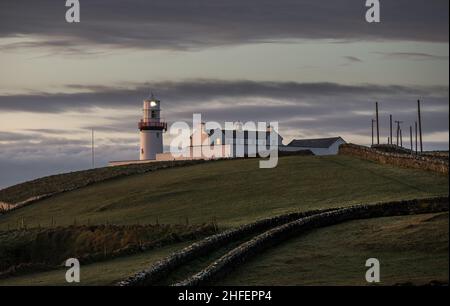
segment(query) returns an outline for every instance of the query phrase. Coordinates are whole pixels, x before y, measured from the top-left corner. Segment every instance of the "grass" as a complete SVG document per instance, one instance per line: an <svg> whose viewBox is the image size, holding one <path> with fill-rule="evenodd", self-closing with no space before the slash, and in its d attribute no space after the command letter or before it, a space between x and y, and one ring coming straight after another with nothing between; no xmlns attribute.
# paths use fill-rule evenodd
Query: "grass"
<svg viewBox="0 0 450 306"><path fill-rule="evenodd" d="M214 284L219 285L368 285L365 281L365 261L369 258L375 257L380 261L381 281L380 285L410 284L421 285L436 281L448 283L449 255L448 247L449 229L448 213L441 213L353 221L312 231L306 234L287 241L264 252L240 267L221 281Z"/></svg>
<svg viewBox="0 0 450 306"><path fill-rule="evenodd" d="M71 172L44 177L5 188L0 190L0 202L4 202L14 204L42 195L56 193L68 190L71 190L87 186L91 184L126 176L144 173L168 167L192 165L204 162L199 160L197 161L172 161L152 163L147 163L135 165L127 165L112 167L105 167Z"/></svg>
<svg viewBox="0 0 450 306"><path fill-rule="evenodd" d="M162 223L169 224L189 223L196 224L207 223L214 219L222 226L234 226L247 223L258 219L288 212L355 204L435 196L448 194L448 177L433 173L417 170L397 168L344 156L294 156L280 158L278 166L273 169L259 169L257 160L235 160L206 163L189 167L178 167L125 177L94 184L81 189L57 195L14 211L0 217L0 230L7 230L24 224L28 227L48 226L53 222L60 226L72 225L76 220L77 224L138 224Z"/></svg>
<svg viewBox="0 0 450 306"><path fill-rule="evenodd" d="M0 279L0 286L32 286L65 285L82 285L86 286L97 285L112 285L119 281L144 269L173 252L188 245L188 241L171 245L130 256L122 257L103 262L85 265L81 264L80 275L80 283L67 283L65 280L66 269L59 269L50 271L18 276L5 279Z"/></svg>
<svg viewBox="0 0 450 306"><path fill-rule="evenodd" d="M0 272L12 268L16 271L25 268L31 268L35 265L58 266L68 258L78 258L82 263L102 260L127 254L139 252L142 248L146 249L155 248L183 241L192 241L215 233L215 226L211 224L193 226L181 225L111 226L76 226L26 230L19 230L0 232Z"/></svg>

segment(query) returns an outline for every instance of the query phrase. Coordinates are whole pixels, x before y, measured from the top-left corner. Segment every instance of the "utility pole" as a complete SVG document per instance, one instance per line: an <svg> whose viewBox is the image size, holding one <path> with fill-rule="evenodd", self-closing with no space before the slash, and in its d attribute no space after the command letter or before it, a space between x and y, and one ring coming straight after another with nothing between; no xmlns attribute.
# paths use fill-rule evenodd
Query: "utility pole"
<svg viewBox="0 0 450 306"><path fill-rule="evenodd" d="M420 151L422 154L423 150L422 133L422 126L421 115L420 100L417 101L418 109L418 119L419 131L420 147Z"/></svg>
<svg viewBox="0 0 450 306"><path fill-rule="evenodd" d="M376 123L377 139L377 143L379 146L379 119L378 106L378 102L376 102Z"/></svg>
<svg viewBox="0 0 450 306"><path fill-rule="evenodd" d="M371 119L372 123L372 132L371 137L372 135L371 140L371 144L373 147L374 143L374 124L375 120L373 119Z"/></svg>
<svg viewBox="0 0 450 306"><path fill-rule="evenodd" d="M400 127L400 147L403 147L402 138L402 130Z"/></svg>
<svg viewBox="0 0 450 306"><path fill-rule="evenodd" d="M400 130L401 130L400 125L400 124L404 122L402 121L395 121L396 125L397 123L396 141L396 145L399 146Z"/></svg>
<svg viewBox="0 0 450 306"><path fill-rule="evenodd" d="M390 143L388 143L392 145L393 143L392 144L393 129L392 114L390 114Z"/></svg>
<svg viewBox="0 0 450 306"><path fill-rule="evenodd" d="M411 154L413 154L413 139L412 126L410 126L410 146Z"/></svg>
<svg viewBox="0 0 450 306"><path fill-rule="evenodd" d="M415 121L415 152L417 156L418 148L418 138L417 136L418 132L418 128L417 121Z"/></svg>
<svg viewBox="0 0 450 306"><path fill-rule="evenodd" d="M95 166L94 157L94 130L92 127L91 147L92 163L92 168L96 167Z"/></svg>

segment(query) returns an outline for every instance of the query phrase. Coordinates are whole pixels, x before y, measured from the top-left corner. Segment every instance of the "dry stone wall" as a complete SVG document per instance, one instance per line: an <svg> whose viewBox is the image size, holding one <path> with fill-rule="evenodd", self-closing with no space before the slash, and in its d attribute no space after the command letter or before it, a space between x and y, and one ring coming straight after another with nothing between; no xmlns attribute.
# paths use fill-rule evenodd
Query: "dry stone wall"
<svg viewBox="0 0 450 306"><path fill-rule="evenodd" d="M315 210L304 212L298 212L274 217L261 220L229 230L223 232L206 238L170 255L164 259L157 262L152 266L147 269L136 274L118 283L119 286L142 286L154 284L160 280L167 274L184 264L197 257L208 253L230 242L234 241L259 233L276 226L301 218L326 211L331 211L335 209L329 209L325 210Z"/></svg>
<svg viewBox="0 0 450 306"><path fill-rule="evenodd" d="M436 198L384 203L369 205L359 205L346 208L340 208L294 213L266 219L236 228L204 239L168 256L147 269L118 283L119 286L142 286L154 284L176 268L229 242L245 238L255 233L259 235L229 252L204 270L189 279L179 283L176 285L202 285L227 273L236 265L243 262L249 257L270 246L308 229L339 223L347 220L388 216L436 212L448 210L448 197Z"/></svg>
<svg viewBox="0 0 450 306"><path fill-rule="evenodd" d="M406 168L410 168L426 170L448 175L449 163L448 159L439 158L428 155L400 154L402 153L383 152L379 150L353 144L344 144L339 147L339 154L353 156L363 159L374 161L383 164L387 164Z"/></svg>
<svg viewBox="0 0 450 306"><path fill-rule="evenodd" d="M311 229L328 226L351 220L360 219L426 213L432 213L444 211L448 211L448 198L436 198L430 199L384 203L372 205L359 205L325 212L304 217L269 230L242 244L226 254L203 270L189 278L174 285L177 286L193 286L204 285L218 279L232 270L237 266L245 262L248 258L256 255L265 249L268 248L289 238Z"/></svg>

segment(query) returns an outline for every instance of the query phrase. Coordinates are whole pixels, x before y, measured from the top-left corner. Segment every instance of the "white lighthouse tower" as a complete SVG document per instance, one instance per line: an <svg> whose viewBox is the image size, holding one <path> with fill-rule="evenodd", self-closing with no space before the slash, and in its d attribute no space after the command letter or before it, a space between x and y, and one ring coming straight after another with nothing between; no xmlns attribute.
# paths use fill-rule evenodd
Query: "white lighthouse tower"
<svg viewBox="0 0 450 306"><path fill-rule="evenodd" d="M156 159L156 154L163 153L163 134L167 129L167 123L162 121L160 115L160 101L151 94L151 97L143 101L143 117L138 125L140 132L140 160L152 160Z"/></svg>

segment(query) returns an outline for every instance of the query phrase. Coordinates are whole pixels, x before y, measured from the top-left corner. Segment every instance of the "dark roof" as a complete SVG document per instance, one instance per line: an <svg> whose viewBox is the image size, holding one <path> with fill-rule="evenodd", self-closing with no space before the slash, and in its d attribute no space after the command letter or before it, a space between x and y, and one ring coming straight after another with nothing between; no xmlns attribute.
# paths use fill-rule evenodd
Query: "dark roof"
<svg viewBox="0 0 450 306"><path fill-rule="evenodd" d="M266 137L270 137L270 132L268 131L254 131L242 130L244 131L240 131L240 135L244 135L244 139L248 139L249 133L249 132L253 133L251 135L259 136L259 133L265 133L266 135ZM221 131L223 136L227 135L225 134L227 133L234 138L236 138L236 134L239 133L238 131L234 130L223 130L223 129L219 131ZM208 136L212 136L212 135L215 130L213 129L209 131ZM281 137L280 135L275 132L276 135Z"/></svg>
<svg viewBox="0 0 450 306"><path fill-rule="evenodd" d="M293 140L287 145L290 147L296 147L317 148L328 148L338 140L342 138L340 137L331 137L333 138L328 138L308 139Z"/></svg>

